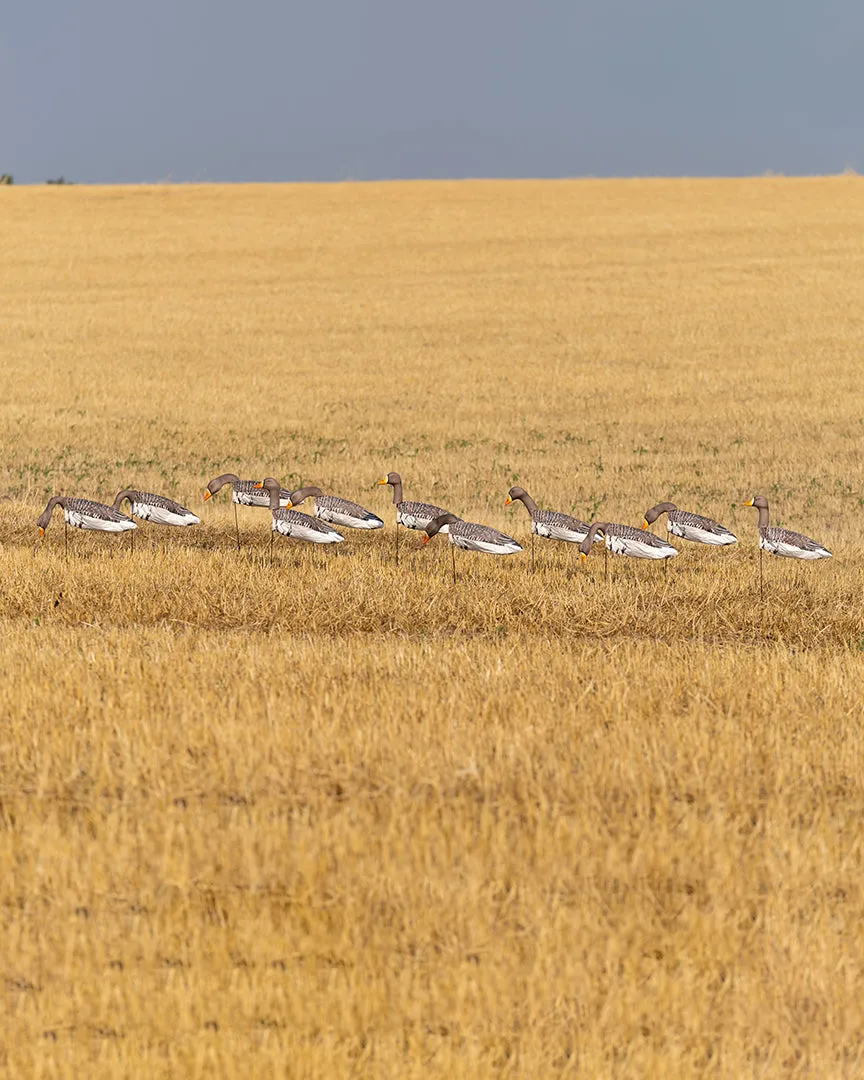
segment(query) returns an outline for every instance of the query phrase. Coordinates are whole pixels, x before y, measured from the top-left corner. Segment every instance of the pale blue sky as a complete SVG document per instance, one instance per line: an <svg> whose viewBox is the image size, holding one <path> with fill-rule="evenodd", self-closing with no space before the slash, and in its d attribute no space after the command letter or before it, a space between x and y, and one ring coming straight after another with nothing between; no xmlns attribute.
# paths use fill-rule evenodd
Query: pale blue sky
<svg viewBox="0 0 864 1080"><path fill-rule="evenodd" d="M308 180L410 177L731 174L840 172L848 165L864 172L864 2L858 0L608 0L560 2L497 0L368 0L234 0L25 0L7 4L0 27L0 171L11 171L19 182L40 182L60 174L78 182Z"/></svg>

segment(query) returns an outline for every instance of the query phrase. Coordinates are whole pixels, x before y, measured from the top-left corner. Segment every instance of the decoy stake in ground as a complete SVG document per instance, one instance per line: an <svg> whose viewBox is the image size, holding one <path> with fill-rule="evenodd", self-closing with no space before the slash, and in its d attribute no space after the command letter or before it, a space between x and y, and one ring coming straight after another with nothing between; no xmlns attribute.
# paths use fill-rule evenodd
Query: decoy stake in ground
<svg viewBox="0 0 864 1080"><path fill-rule="evenodd" d="M757 509L759 514L758 520L760 556L760 597L764 597L763 560L763 551L782 557L804 560L814 560L832 557L832 553L823 546L805 535L782 528L769 526L769 506L767 498L763 496L754 496L743 505Z"/></svg>
<svg viewBox="0 0 864 1080"><path fill-rule="evenodd" d="M261 483L253 480L241 480L234 474L223 474L208 483L204 496L205 502L227 485L232 486L232 500L234 507L236 538L237 549L240 550L240 538L237 505L268 507L270 503L269 495L265 492L260 491ZM280 488L280 506L286 506L289 500L290 493Z"/></svg>
<svg viewBox="0 0 864 1080"><path fill-rule="evenodd" d="M133 520L112 507L88 499L64 497L55 495L50 498L45 509L36 521L42 538L49 524L55 507L60 506L64 512L64 548L68 556L68 526L85 530L117 533L135 530L137 526Z"/></svg>
<svg viewBox="0 0 864 1080"><path fill-rule="evenodd" d="M393 501L396 508L395 561L398 567L399 555L399 525L414 530L425 530L433 520L446 514L457 520L462 520L443 508L432 504L403 500L402 480L400 474L391 472L378 481L378 485L390 485L394 488ZM439 529L445 533L449 531L449 526L445 525Z"/></svg>
<svg viewBox="0 0 864 1080"><path fill-rule="evenodd" d="M500 555L514 554L523 550L516 540L491 527L476 523L466 522L450 513L446 512L433 519L425 528L426 536L423 542L424 546L436 533L445 531L445 526L449 526L449 543L451 547L453 583L456 583L455 551L456 547L468 550Z"/></svg>
<svg viewBox="0 0 864 1080"><path fill-rule="evenodd" d="M584 540L589 528L588 524L572 516L559 512L539 509L536 503L522 487L516 486L510 489L504 505L508 506L518 500L522 501L531 518L531 568L533 573L535 566L535 548L534 539L535 535L551 539L578 544Z"/></svg>

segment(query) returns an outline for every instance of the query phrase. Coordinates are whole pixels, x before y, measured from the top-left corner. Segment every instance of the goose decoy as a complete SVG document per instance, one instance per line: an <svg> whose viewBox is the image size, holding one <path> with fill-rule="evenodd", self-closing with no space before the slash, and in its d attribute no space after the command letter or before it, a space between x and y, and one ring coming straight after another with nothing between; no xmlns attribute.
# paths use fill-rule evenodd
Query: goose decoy
<svg viewBox="0 0 864 1080"><path fill-rule="evenodd" d="M424 545L439 532L444 532L448 525L449 541L451 550L453 581L456 582L455 555L455 548L501 555L515 554L523 549L517 541L500 531L485 525L465 521L448 512L443 512L428 523L424 530L427 534L423 541Z"/></svg>
<svg viewBox="0 0 864 1080"><path fill-rule="evenodd" d="M586 536L580 545L581 558L584 563L598 534L603 536L605 543L604 557L608 560L608 553L644 559L665 560L676 556L679 552L672 545L651 533L629 525L613 523L594 522L590 526ZM608 565L604 563L604 573L608 574Z"/></svg>
<svg viewBox="0 0 864 1080"><path fill-rule="evenodd" d="M232 486L232 500L234 508L237 549L240 549L239 521L237 511L237 505L270 507L270 499L268 493L255 490L261 488L261 483L253 480L241 480L234 474L223 474L209 482L203 496L206 502L226 485ZM286 506L289 498L290 492L280 488L280 506Z"/></svg>
<svg viewBox="0 0 864 1080"><path fill-rule="evenodd" d="M186 526L200 524L200 518L190 510L166 497L133 489L124 489L117 494L113 504L113 509L119 511L123 500L129 500L131 516L154 523L170 526Z"/></svg>
<svg viewBox="0 0 864 1080"><path fill-rule="evenodd" d="M313 517L292 509L280 506L282 488L278 481L273 478L267 478L255 484L256 489L261 489L267 492L272 516L270 547L272 558L273 533L278 532L283 535L317 544L341 543L345 539L340 533L324 524Z"/></svg>
<svg viewBox="0 0 864 1080"><path fill-rule="evenodd" d="M516 486L510 489L504 505L508 506L520 499L528 511L531 518L531 570L535 568L534 541L535 534L542 537L573 543L581 543L587 534L589 527L587 523L564 513L539 509L536 503L522 487Z"/></svg>
<svg viewBox="0 0 864 1080"><path fill-rule="evenodd" d="M167 526L187 526L200 524L200 519L191 511L172 500L161 495L139 491L134 489L124 489L117 494L112 507L118 512L124 500L128 500L130 504L130 513L132 517ZM134 548L134 532L132 538Z"/></svg>
<svg viewBox="0 0 864 1080"><path fill-rule="evenodd" d="M363 507L349 500L331 495L325 495L318 486L306 486L291 493L285 507L290 508L298 506L309 497L314 497L315 516L321 520L344 527L368 530L383 528L385 523L379 517Z"/></svg>
<svg viewBox="0 0 864 1080"><path fill-rule="evenodd" d="M88 499L59 496L55 495L50 498L45 509L37 520L41 539L50 523L54 508L59 505L64 511L64 531L65 551L68 556L68 526L85 530L112 532L116 533L135 530L137 526L133 520L112 507Z"/></svg>
<svg viewBox="0 0 864 1080"><path fill-rule="evenodd" d="M403 500L402 480L400 474L391 471L377 482L379 486L388 484L393 487L393 502L396 508L395 560L398 567L399 535L399 525L414 530L424 531L431 521L450 512L436 505L420 502ZM449 527L445 524L439 531L448 532ZM450 515L457 520L461 520L455 515Z"/></svg>
<svg viewBox="0 0 864 1080"><path fill-rule="evenodd" d="M769 526L769 506L767 498L763 496L754 496L743 505L757 509L759 513L758 520L760 556L760 597L764 596L762 554L766 551L777 556L805 560L814 560L832 557L832 553L821 544L802 534L778 527Z"/></svg>
<svg viewBox="0 0 864 1080"><path fill-rule="evenodd" d="M645 512L642 528L644 531L663 514L667 514L667 532L677 537L696 542L716 546L724 546L737 543L737 537L729 530L712 519L690 512L680 510L676 505L670 502L661 502Z"/></svg>

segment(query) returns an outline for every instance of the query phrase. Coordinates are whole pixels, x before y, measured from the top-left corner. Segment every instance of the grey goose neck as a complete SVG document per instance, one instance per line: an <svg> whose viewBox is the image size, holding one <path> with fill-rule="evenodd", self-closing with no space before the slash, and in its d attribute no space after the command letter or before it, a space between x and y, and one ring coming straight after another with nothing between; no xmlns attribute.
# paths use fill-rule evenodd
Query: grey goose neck
<svg viewBox="0 0 864 1080"><path fill-rule="evenodd" d="M458 517L452 513L446 512L433 519L425 528L426 535L430 538L436 535L444 525L449 525L461 521Z"/></svg>
<svg viewBox="0 0 864 1080"><path fill-rule="evenodd" d="M662 514L676 511L678 508L676 504L667 501L656 504L645 513L645 519L649 524L653 524Z"/></svg>
<svg viewBox="0 0 864 1080"><path fill-rule="evenodd" d="M320 487L316 486L305 486L291 493L289 500L293 505L298 505L310 497L318 498L323 497L324 493Z"/></svg>

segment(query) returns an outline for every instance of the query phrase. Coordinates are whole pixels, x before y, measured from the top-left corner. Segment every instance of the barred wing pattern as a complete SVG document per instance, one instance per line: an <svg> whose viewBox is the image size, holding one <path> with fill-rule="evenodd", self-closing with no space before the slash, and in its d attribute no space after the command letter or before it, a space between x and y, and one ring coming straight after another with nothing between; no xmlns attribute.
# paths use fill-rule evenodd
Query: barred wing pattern
<svg viewBox="0 0 864 1080"><path fill-rule="evenodd" d="M424 530L432 520L444 514L450 512L443 508L430 504L412 501L404 501L397 504L397 523L414 530ZM440 531L445 533L449 532L450 526L444 525Z"/></svg>
<svg viewBox="0 0 864 1080"><path fill-rule="evenodd" d="M669 511L667 515L668 523L667 528L669 533L678 537L692 541L717 546L724 546L737 542L737 537L724 526L709 518L694 513L675 509Z"/></svg>

